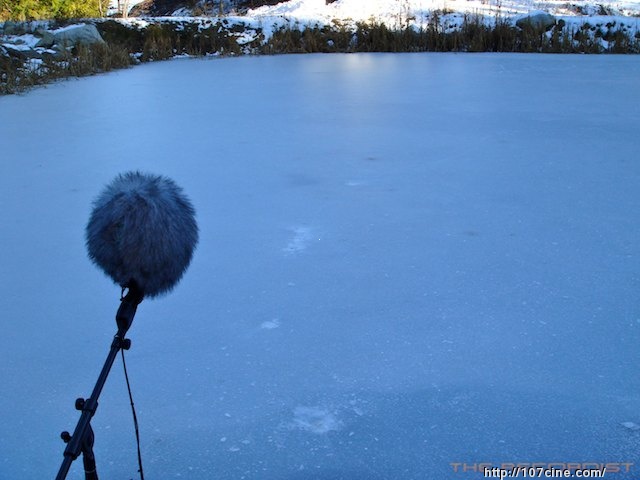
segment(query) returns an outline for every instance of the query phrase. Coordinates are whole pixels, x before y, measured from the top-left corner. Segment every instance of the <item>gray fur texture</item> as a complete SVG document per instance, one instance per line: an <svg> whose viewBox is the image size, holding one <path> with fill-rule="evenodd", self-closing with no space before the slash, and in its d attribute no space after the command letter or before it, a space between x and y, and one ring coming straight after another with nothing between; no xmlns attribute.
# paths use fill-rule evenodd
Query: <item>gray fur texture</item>
<svg viewBox="0 0 640 480"><path fill-rule="evenodd" d="M133 279L148 298L169 292L180 280L190 263L194 249L198 241L198 230L193 206L177 184L167 177L141 173L136 171L118 175L102 192L93 203L94 207L86 229L86 243L90 259L118 284L125 288Z"/></svg>

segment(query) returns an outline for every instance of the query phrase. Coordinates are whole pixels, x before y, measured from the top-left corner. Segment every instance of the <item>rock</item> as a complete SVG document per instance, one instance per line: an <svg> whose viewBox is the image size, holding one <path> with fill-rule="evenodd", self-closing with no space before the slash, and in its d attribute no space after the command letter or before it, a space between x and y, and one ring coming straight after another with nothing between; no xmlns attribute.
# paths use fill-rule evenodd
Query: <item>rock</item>
<svg viewBox="0 0 640 480"><path fill-rule="evenodd" d="M24 33L24 30L21 26L21 25L15 22L11 21L7 21L4 23L3 30L3 34L6 35L19 35L23 33Z"/></svg>
<svg viewBox="0 0 640 480"><path fill-rule="evenodd" d="M36 43L35 47L51 48L55 44L55 39L54 35L50 32L46 30L39 30L35 33L42 38Z"/></svg>
<svg viewBox="0 0 640 480"><path fill-rule="evenodd" d="M9 56L12 57L23 60L26 60L36 58L41 58L40 53L33 49L25 45L17 44L11 44L5 43L4 46Z"/></svg>
<svg viewBox="0 0 640 480"><path fill-rule="evenodd" d="M521 18L516 21L516 26L522 29L527 28L531 28L542 31L546 31L552 28L556 23L556 18L552 15L546 12L536 12Z"/></svg>
<svg viewBox="0 0 640 480"><path fill-rule="evenodd" d="M62 51L51 49L47 49L42 52L41 56L43 60L48 61L58 61L67 59L66 55L67 53L66 51Z"/></svg>
<svg viewBox="0 0 640 480"><path fill-rule="evenodd" d="M73 25L56 30L52 32L56 44L69 46L81 44L86 45L98 43L105 43L94 24L80 24L78 25Z"/></svg>
<svg viewBox="0 0 640 480"><path fill-rule="evenodd" d="M153 9L154 0L143 0L132 7L129 12L129 17L134 17L146 15L150 14L152 7Z"/></svg>

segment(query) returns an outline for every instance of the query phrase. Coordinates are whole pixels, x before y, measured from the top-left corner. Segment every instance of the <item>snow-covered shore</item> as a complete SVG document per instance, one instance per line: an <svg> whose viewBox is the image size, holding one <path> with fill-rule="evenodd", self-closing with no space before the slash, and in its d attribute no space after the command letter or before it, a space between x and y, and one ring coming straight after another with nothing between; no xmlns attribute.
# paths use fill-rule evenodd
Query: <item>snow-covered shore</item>
<svg viewBox="0 0 640 480"><path fill-rule="evenodd" d="M570 28L580 29L586 24L598 28L613 25L635 34L640 31L640 1L564 1L554 0L546 1L524 0L337 0L330 2L323 0L289 0L273 6L264 6L247 11L244 15L229 15L225 17L228 21L260 29L264 35L264 41L268 41L273 31L282 28L295 28L302 29L312 26L329 26L340 24L352 29L358 23L383 24L392 29L401 29L409 26L417 30L426 29L433 23L435 15L450 30L459 29L465 18L472 16L480 18L490 26L498 21L505 21L514 25L521 18L542 13L547 13L564 22ZM182 8L172 14L171 19L198 22L203 19L191 16L193 10ZM161 20L161 18L129 18L131 24L142 25Z"/></svg>

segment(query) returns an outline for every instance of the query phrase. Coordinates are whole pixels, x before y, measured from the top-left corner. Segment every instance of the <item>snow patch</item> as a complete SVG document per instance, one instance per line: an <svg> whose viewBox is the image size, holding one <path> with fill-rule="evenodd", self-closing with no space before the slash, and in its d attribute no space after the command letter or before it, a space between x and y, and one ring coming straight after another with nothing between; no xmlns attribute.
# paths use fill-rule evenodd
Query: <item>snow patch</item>
<svg viewBox="0 0 640 480"><path fill-rule="evenodd" d="M267 321L261 323L260 328L263 329L270 330L275 329L280 327L280 320L276 318L271 320Z"/></svg>
<svg viewBox="0 0 640 480"><path fill-rule="evenodd" d="M303 430L316 434L324 434L333 431L338 431L342 429L342 422L331 412L326 409L316 406L300 406L295 408L293 421L290 425L291 428Z"/></svg>
<svg viewBox="0 0 640 480"><path fill-rule="evenodd" d="M310 227L302 226L298 226L290 229L293 233L292 237L287 244L283 249L284 253L291 255L299 253L305 250L312 238L312 230Z"/></svg>
<svg viewBox="0 0 640 480"><path fill-rule="evenodd" d="M633 422L623 422L621 425L626 428L632 431L635 431L640 430L640 425L637 424Z"/></svg>

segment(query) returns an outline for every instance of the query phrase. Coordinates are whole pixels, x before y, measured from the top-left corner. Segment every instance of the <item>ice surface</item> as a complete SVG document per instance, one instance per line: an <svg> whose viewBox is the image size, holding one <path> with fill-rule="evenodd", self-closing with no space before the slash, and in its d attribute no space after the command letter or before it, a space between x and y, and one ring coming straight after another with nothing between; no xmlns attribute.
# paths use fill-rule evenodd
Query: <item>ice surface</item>
<svg viewBox="0 0 640 480"><path fill-rule="evenodd" d="M0 97L0 266L4 340L0 355L0 479L53 479L63 457L59 431L76 426L75 397L89 394L110 346L120 291L86 258L83 233L95 195L118 173L135 168L171 176L193 200L201 230L200 245L181 284L166 298L142 302L132 328L128 363L140 424L145 471L149 479L286 479L358 480L454 478L451 462L631 462L635 466L615 478L638 478L639 434L624 424L640 424L639 274L640 148L640 59L636 56L591 56L476 54L357 54L178 60L47 86L20 96ZM107 383L94 421L99 474L106 479L136 478L136 456L128 400L118 360ZM81 462L74 463L69 479L82 479Z"/></svg>

